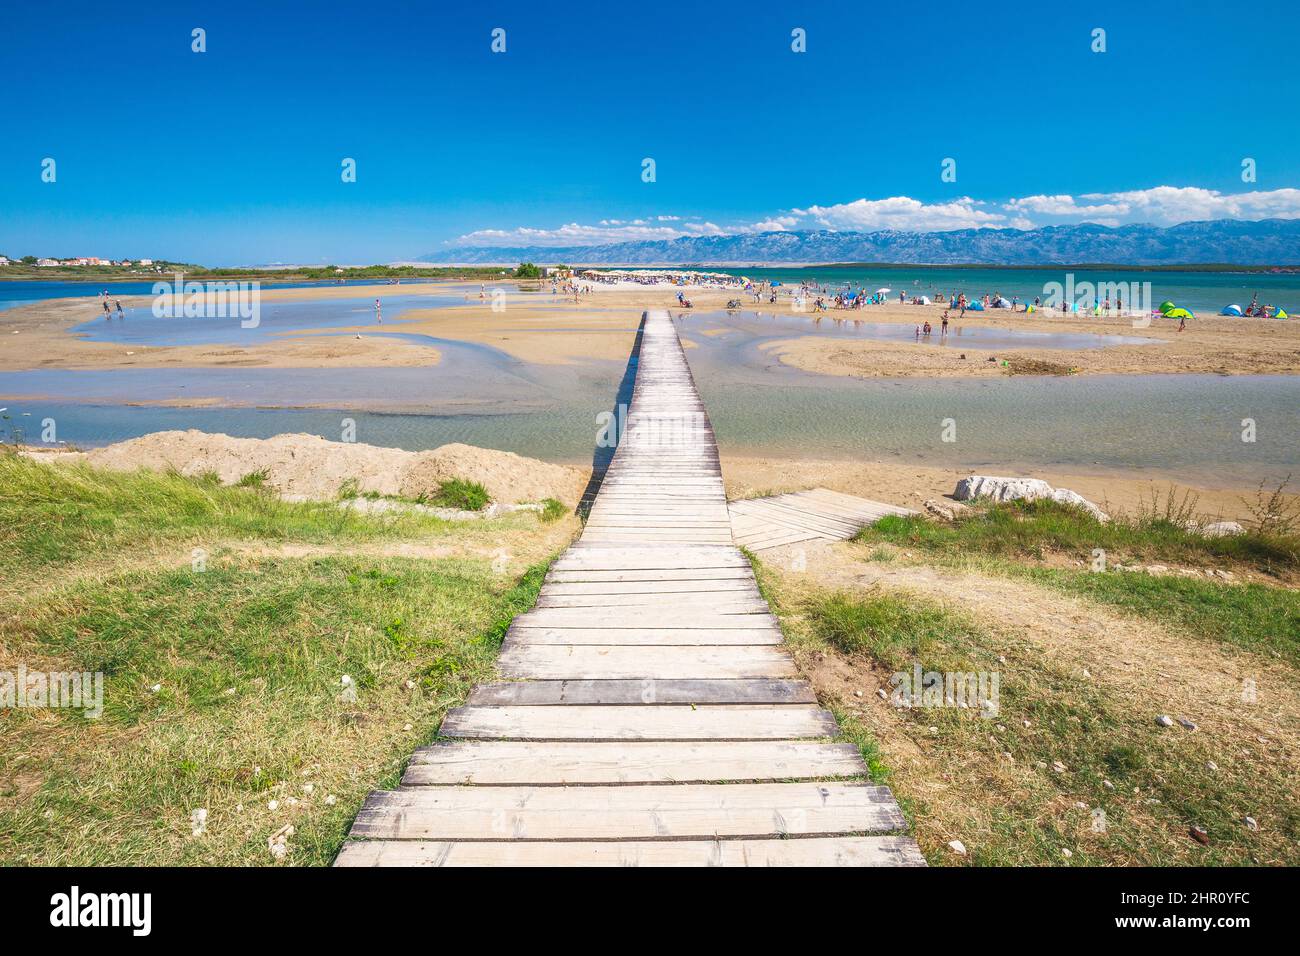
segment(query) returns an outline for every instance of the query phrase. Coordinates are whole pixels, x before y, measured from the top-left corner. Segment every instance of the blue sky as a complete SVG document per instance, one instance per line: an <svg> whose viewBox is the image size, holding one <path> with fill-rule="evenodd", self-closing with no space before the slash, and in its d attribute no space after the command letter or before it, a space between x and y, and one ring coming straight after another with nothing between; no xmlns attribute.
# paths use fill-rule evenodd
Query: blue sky
<svg viewBox="0 0 1300 956"><path fill-rule="evenodd" d="M1300 46L1300 15L1294 2L1062 3L489 3L236 3L159 4L139 16L105 3L8 4L0 40L0 94L6 99L0 148L0 251L6 254L150 256L219 264L388 261L412 258L455 243L566 242L779 228L942 228L1300 215L1300 150L1296 150L1300 73L1286 68ZM791 52L793 28L807 30L807 53ZM357 182L340 181L344 157L357 160ZM207 53L191 52L191 30L206 30ZM494 27L506 29L506 53L489 50ZM941 181L941 161L956 159L957 182ZM56 159L57 182L40 181L45 157ZM1092 53L1092 30L1106 30L1106 53ZM1257 163L1257 182L1242 183L1244 157ZM656 182L641 181L644 157L656 162Z"/></svg>

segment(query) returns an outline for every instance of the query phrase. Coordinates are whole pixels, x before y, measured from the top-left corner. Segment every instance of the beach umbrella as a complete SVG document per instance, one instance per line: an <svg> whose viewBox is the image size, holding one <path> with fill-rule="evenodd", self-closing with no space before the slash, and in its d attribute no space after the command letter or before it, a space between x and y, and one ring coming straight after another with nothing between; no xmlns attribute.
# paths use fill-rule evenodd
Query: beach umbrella
<svg viewBox="0 0 1300 956"><path fill-rule="evenodd" d="M1172 301L1166 300L1158 307L1161 314L1166 314L1176 307Z"/></svg>
<svg viewBox="0 0 1300 956"><path fill-rule="evenodd" d="M1183 308L1171 308L1171 309L1163 313L1166 318L1178 318L1182 319L1195 317L1193 313Z"/></svg>
<svg viewBox="0 0 1300 956"><path fill-rule="evenodd" d="M1220 314L1224 316L1233 316L1240 317L1243 315L1243 311L1239 305L1235 304L1232 304L1225 307Z"/></svg>
<svg viewBox="0 0 1300 956"><path fill-rule="evenodd" d="M875 294L879 295L891 293L893 289L887 288L881 288L876 290Z"/></svg>

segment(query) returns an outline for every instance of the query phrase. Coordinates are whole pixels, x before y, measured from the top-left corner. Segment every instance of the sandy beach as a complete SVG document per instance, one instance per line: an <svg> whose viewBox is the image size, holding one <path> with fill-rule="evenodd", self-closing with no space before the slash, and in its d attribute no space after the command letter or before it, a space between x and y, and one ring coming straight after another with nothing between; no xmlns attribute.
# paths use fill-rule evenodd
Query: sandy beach
<svg viewBox="0 0 1300 956"><path fill-rule="evenodd" d="M577 300L547 291L518 293L514 282L486 286L487 299L479 300L477 288L458 282L263 290L263 303L421 296L462 296L466 304L423 309L416 304L379 329L372 323L318 330L290 330L249 343L191 346L143 346L127 348L70 334L69 329L95 318L98 300L53 300L0 312L0 340L22 347L0 351L0 370L51 368L265 367L270 368L392 367L436 365L441 356L436 346L373 333L395 331L488 345L522 361L544 364L571 364L595 360L623 361L629 353L642 310L665 307L686 318L681 331L688 348L693 335L728 335L728 330L690 321L692 316L724 309L730 299L740 298L744 310L791 316L807 322L808 331L761 345L774 360L817 374L881 378L1085 374L1300 374L1300 322L1198 316L1180 334L1174 321L1159 318L1137 329L1129 317L1054 317L1047 313L969 312L961 321L953 310L948 345L939 345L939 332L915 341L906 332L928 320L937 328L944 308L893 304L815 314L796 311L789 297L761 303L734 291L688 290L694 309L679 309L673 287L597 287ZM996 350L964 348L958 344L961 333L973 329L1136 337L1159 340L1160 344L1068 349L1038 347L1034 342ZM823 330L852 330L855 322L899 325L902 341L820 335ZM503 309L492 309L492 291L498 287L507 292ZM123 299L127 308L149 308L150 297Z"/></svg>

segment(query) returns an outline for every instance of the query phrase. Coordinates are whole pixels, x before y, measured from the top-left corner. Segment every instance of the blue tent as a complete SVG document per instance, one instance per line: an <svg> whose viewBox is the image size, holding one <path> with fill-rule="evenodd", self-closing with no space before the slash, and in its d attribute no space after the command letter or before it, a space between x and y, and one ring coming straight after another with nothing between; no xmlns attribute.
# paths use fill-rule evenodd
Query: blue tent
<svg viewBox="0 0 1300 956"><path fill-rule="evenodd" d="M971 311L984 311L984 307L982 303L978 301L974 301L967 305L967 309Z"/></svg>
<svg viewBox="0 0 1300 956"><path fill-rule="evenodd" d="M1235 304L1226 306L1221 312L1220 315L1241 317L1243 312L1240 306Z"/></svg>

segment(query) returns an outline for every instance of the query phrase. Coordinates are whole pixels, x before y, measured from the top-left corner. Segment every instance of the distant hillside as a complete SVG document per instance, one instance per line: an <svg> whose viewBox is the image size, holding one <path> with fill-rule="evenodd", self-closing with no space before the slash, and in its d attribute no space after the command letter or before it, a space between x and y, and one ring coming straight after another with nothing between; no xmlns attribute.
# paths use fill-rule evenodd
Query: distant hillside
<svg viewBox="0 0 1300 956"><path fill-rule="evenodd" d="M988 229L919 233L890 230L871 232L796 231L619 243L593 246L455 247L420 258L427 262L490 263L527 261L625 265L864 262L1012 265L1095 263L1158 265L1225 263L1248 265L1300 265L1300 220L1271 220L1256 221L1222 220L1184 223L1170 227L1135 224L1115 228L1090 224L1042 227L1034 230Z"/></svg>

